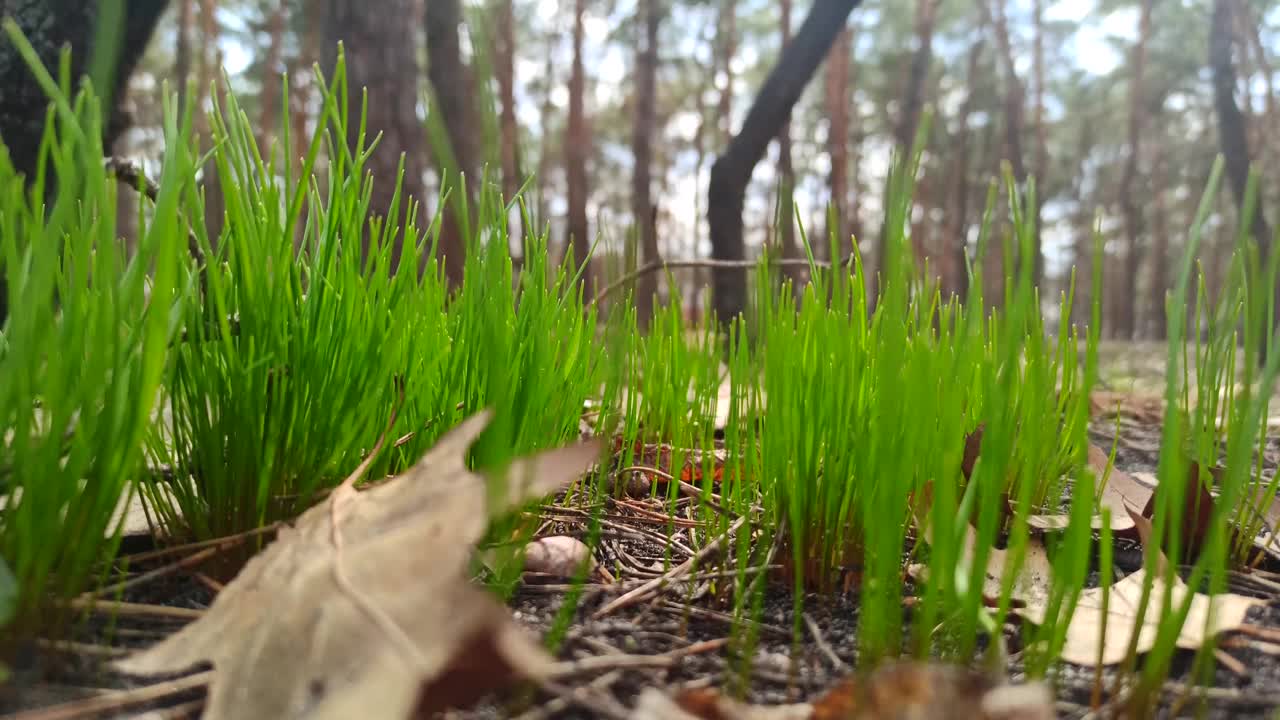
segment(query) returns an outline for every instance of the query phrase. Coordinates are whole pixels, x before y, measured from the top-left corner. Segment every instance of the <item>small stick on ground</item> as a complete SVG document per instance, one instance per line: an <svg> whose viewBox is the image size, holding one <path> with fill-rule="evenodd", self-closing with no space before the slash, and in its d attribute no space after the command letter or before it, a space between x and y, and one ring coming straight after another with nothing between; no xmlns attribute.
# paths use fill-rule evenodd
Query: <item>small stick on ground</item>
<svg viewBox="0 0 1280 720"><path fill-rule="evenodd" d="M98 614L120 616L159 618L165 618L179 620L194 620L199 618L204 614L203 610L187 608L106 600L91 597L73 599L68 606L76 610L85 610Z"/></svg>
<svg viewBox="0 0 1280 720"><path fill-rule="evenodd" d="M231 546L231 544L209 547L195 553L183 559L141 574L132 578L87 592L81 595L82 598L92 598L108 596L136 587L156 579L199 564L211 558Z"/></svg>
<svg viewBox="0 0 1280 720"><path fill-rule="evenodd" d="M612 601L592 614L593 619L599 619L618 610L644 601L655 595L658 590L688 574L696 564L718 551L721 545L746 522L747 516L743 514L726 531L687 560L661 576L652 580Z"/></svg>
<svg viewBox="0 0 1280 720"><path fill-rule="evenodd" d="M541 706L527 711L513 720L542 720L557 716L566 711L573 703L572 699L558 695ZM603 693L623 676L621 671L614 670L593 680L586 685L590 690Z"/></svg>
<svg viewBox="0 0 1280 720"><path fill-rule="evenodd" d="M207 685L214 675L214 671L210 670L168 681L128 690L108 692L92 697L6 716L5 720L68 720L122 709L180 694Z"/></svg>
<svg viewBox="0 0 1280 720"><path fill-rule="evenodd" d="M546 692L567 703L577 705L592 712L594 717L616 720L628 720L630 714L626 707L611 697L604 694L602 690L597 690L588 686L580 687L570 687L548 680L538 680L537 684Z"/></svg>
<svg viewBox="0 0 1280 720"><path fill-rule="evenodd" d="M835 652L834 650L826 640L817 623L809 613L805 611L803 618L810 633L813 637L816 645L831 663L836 671L842 673L848 672L850 668Z"/></svg>

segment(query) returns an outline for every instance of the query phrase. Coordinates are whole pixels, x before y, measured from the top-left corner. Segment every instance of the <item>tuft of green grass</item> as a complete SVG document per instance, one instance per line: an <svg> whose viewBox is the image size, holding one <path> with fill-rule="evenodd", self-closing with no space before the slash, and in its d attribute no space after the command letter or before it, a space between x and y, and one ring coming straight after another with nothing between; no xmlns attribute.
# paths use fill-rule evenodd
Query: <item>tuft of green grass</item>
<svg viewBox="0 0 1280 720"><path fill-rule="evenodd" d="M34 176L19 176L6 153L0 153L0 269L7 281L9 313L0 336L0 429L6 436L0 451L0 622L10 634L57 634L73 616L64 601L84 590L119 544L123 514L117 513L141 464L144 438L163 375L169 342L180 324L184 285L179 260L186 228L179 212L179 197L192 183L194 161L188 150L186 126L173 103L164 104L165 154L155 207L139 216L137 251L129 255L117 233L116 184L106 173L102 140L103 106L88 83L72 98L68 59L64 56L58 82L44 69L12 20L4 20L4 29L52 100Z"/></svg>

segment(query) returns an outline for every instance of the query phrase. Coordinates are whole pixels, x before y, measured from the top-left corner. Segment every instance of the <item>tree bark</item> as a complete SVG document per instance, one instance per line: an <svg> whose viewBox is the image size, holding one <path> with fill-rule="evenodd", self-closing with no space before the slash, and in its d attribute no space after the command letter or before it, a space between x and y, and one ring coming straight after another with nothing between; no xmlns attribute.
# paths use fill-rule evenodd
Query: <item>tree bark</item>
<svg viewBox="0 0 1280 720"><path fill-rule="evenodd" d="M1214 0L1209 34L1209 55L1220 146L1224 161L1226 174L1238 206L1242 208L1250 170L1250 152L1247 141L1246 123L1234 96L1236 80L1232 56L1231 8L1229 0ZM1271 230L1264 213L1260 192L1250 223L1252 232L1265 268L1273 249L1271 245ZM1280 315L1280 282L1274 290L1278 313ZM1242 218L1241 223L1251 219Z"/></svg>
<svg viewBox="0 0 1280 720"><path fill-rule="evenodd" d="M1169 287L1169 228L1168 217L1169 209L1166 197L1167 179L1167 170L1156 169L1155 174L1156 185L1153 189L1154 194L1152 251L1150 255L1151 275L1150 300L1150 334L1154 339L1163 340L1167 338L1167 313L1166 300ZM1166 167L1161 163L1160 168Z"/></svg>
<svg viewBox="0 0 1280 720"><path fill-rule="evenodd" d="M1035 147L1032 174L1035 179L1037 194L1035 206L1028 208L1033 213L1034 241L1035 251L1033 273L1033 281L1039 288L1043 283L1043 254L1041 244L1042 213L1047 190L1046 185L1048 174L1047 130L1044 118L1045 104L1044 35L1043 8L1045 0L1035 0L1033 4L1033 24L1034 30L1033 53L1033 71L1035 82L1035 89L1033 105L1033 125L1035 136Z"/></svg>
<svg viewBox="0 0 1280 720"><path fill-rule="evenodd" d="M661 18L657 0L639 0L638 18L643 37L637 41L635 102L632 133L633 165L632 188L632 211L641 251L640 265L645 265L659 259L656 229L656 212L651 195L651 177L652 143L656 119L656 88L658 31ZM636 298L637 318L642 327L647 328L653 312L654 296L657 291L657 273L647 273L639 279Z"/></svg>
<svg viewBox="0 0 1280 720"><path fill-rule="evenodd" d="M584 297L594 297L594 283L589 255L591 245L586 207L588 194L586 165L589 152L590 138L585 115L585 75L583 49L585 32L584 23L586 0L575 0L572 37L573 57L569 82L569 113L565 138L565 153L568 205L567 231L568 235L566 246L573 249L574 263L587 265L582 277Z"/></svg>
<svg viewBox="0 0 1280 720"><path fill-rule="evenodd" d="M1138 35L1133 48L1131 62L1132 73L1129 91L1128 148L1119 189L1119 195L1123 210L1125 232L1127 241L1123 273L1129 283L1136 282L1141 259L1140 238L1143 232L1143 213L1135 194L1134 186L1138 174L1141 155L1141 135L1145 119L1143 78L1146 58L1146 47L1150 33L1153 0L1143 0L1139 20ZM1133 339L1136 330L1137 306L1137 287L1130 287L1131 292L1124 297L1116 298L1118 310L1114 332L1122 339Z"/></svg>
<svg viewBox="0 0 1280 720"><path fill-rule="evenodd" d="M206 93L220 94L215 88L221 88L220 70L222 63L221 53L218 47L220 28L216 15L216 0L201 0L201 35L199 81L196 98L197 111L200 115L195 125L205 133L207 145L212 147L211 127L204 107L209 97ZM203 186L205 221L210 244L216 249L224 226L225 202L221 179L214 161L211 157L203 170Z"/></svg>
<svg viewBox="0 0 1280 720"><path fill-rule="evenodd" d="M724 85L721 89L717 110L717 120L720 125L722 143L727 146L733 136L733 130L731 114L732 108L734 76L732 64L737 45L736 20L736 11L737 3L733 0L721 0L719 9L718 40L720 65L719 73L723 78Z"/></svg>
<svg viewBox="0 0 1280 720"><path fill-rule="evenodd" d="M953 184L948 200L947 220L949 227L945 234L942 252L942 270L944 286L961 299L965 299L968 293L969 277L967 267L967 247L969 192L970 137L969 124L973 109L975 92L983 43L977 40L971 47L968 55L966 80L967 90L958 112L954 162L951 177Z"/></svg>
<svg viewBox="0 0 1280 720"><path fill-rule="evenodd" d="M195 0L179 0L178 24L176 30L176 37L175 62L174 66L176 90L178 95L178 107L182 109L185 105L192 69L191 46L191 35L194 23L194 8Z"/></svg>
<svg viewBox="0 0 1280 720"><path fill-rule="evenodd" d="M427 0L425 14L428 78L434 92L436 103L432 110L441 113L452 153L452 167L444 162L436 162L442 178L447 177L452 185L449 189L451 201L443 214L439 244L446 276L451 286L461 286L468 239L462 236L462 224L458 215L462 203L460 177L465 178L467 196L472 196L479 180L477 159L478 155L473 87L470 69L463 63L458 29L462 21L460 0ZM416 107L417 91L415 71L402 92L410 107ZM393 24L404 22L395 12L380 11ZM398 69L396 62L386 65L386 72L394 74ZM401 60L416 68L416 55ZM423 133L419 123L417 130L419 137Z"/></svg>
<svg viewBox="0 0 1280 720"><path fill-rule="evenodd" d="M708 195L708 218L713 256L718 259L736 260L745 258L742 215L745 191L753 170L765 153L769 142L788 118L801 93L843 28L849 15L861 0L816 0L795 38L782 54L765 81L748 112L741 129L712 166ZM713 275L715 305L719 323L728 323L745 309L746 292L745 271L720 268Z"/></svg>
<svg viewBox="0 0 1280 720"><path fill-rule="evenodd" d="M827 235L815 250L822 250L830 247L829 239L833 237L841 248L849 242L849 225L846 207L849 190L848 176L849 170L849 67L851 55L852 31L846 27L837 38L827 59L825 79L824 97L829 125L827 140L827 151L830 163L830 176L829 180L831 213L828 217Z"/></svg>
<svg viewBox="0 0 1280 720"><path fill-rule="evenodd" d="M257 142L265 161L271 151L271 146L278 134L280 121L281 94L285 90L276 77L284 70L282 62L285 25L286 16L284 3L279 3L271 11L268 21L268 44L265 56L260 102L261 103ZM291 83L296 81L291 78Z"/></svg>
<svg viewBox="0 0 1280 720"><path fill-rule="evenodd" d="M497 16L497 61L495 73L499 89L499 99L501 104L500 127L503 196L507 200L513 199L523 182L519 149L519 129L516 116L515 91L515 69L516 39L513 0L500 0Z"/></svg>
<svg viewBox="0 0 1280 720"><path fill-rule="evenodd" d="M782 257L790 258L798 256L795 237L795 215L794 194L796 183L796 175L793 163L793 149L791 133L791 124L789 118L781 124L776 138L778 145L778 168L779 184L777 237ZM780 27L781 35L780 52L785 52L792 39L792 0L780 0ZM793 291L798 293L800 289L801 272L799 268L788 268L783 271L783 277L790 277L793 282Z"/></svg>
<svg viewBox="0 0 1280 720"><path fill-rule="evenodd" d="M895 129L895 136L900 152L910 153L924 104L926 86L932 61L932 46L933 32L939 0L918 0L916 8L915 27L915 38L917 45L913 54L902 103L902 108Z"/></svg>

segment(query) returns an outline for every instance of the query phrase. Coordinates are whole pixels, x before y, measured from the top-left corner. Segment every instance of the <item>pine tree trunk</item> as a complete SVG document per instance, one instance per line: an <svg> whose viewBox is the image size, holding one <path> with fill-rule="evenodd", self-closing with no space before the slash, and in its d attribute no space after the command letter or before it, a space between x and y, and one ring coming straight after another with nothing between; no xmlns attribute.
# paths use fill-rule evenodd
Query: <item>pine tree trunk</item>
<svg viewBox="0 0 1280 720"><path fill-rule="evenodd" d="M276 78L283 69L282 62L285 22L286 17L284 3L279 3L272 9L268 22L268 31L269 39L264 64L260 114L257 142L265 161L279 130L280 118L281 97L284 87Z"/></svg>
<svg viewBox="0 0 1280 720"><path fill-rule="evenodd" d="M509 201L516 195L523 181L519 151L519 131L516 114L515 93L515 69L516 39L513 0L500 0L497 16L497 62L495 69L501 107L500 125L501 141L502 182L504 198Z"/></svg>
<svg viewBox="0 0 1280 720"><path fill-rule="evenodd" d="M777 239L780 246L781 256L788 259L798 257L795 236L795 214L794 195L796 183L796 175L793 164L793 151L790 119L781 125L777 135L778 151L778 174L779 178L778 197ZM792 39L792 0L781 0L780 7L781 52L785 52ZM801 274L798 268L784 268L783 276L792 278L794 292L799 293L800 289Z"/></svg>
<svg viewBox="0 0 1280 720"><path fill-rule="evenodd" d="M440 251L444 254L445 275L453 287L461 286L468 239L462 236L463 225L459 213L464 202L469 209L475 204L468 201L479 184L475 112L473 105L473 84L469 68L463 62L458 28L462 22L460 0L429 0L426 4L425 20L428 63L428 78L436 100L434 109L441 113L450 146L453 163L451 167L442 162L436 162L442 177L448 177L450 202L444 213L439 242ZM406 84L402 90L404 101L416 108L417 96L416 73L412 72L412 84ZM403 23L403 16L396 18L396 13L380 10L378 14L385 16L389 23ZM382 66L388 75L395 75L396 62ZM411 55L401 61L416 67L416 55ZM463 197L461 183L465 179L467 199ZM417 128L418 136L423 135L420 123Z"/></svg>
<svg viewBox="0 0 1280 720"><path fill-rule="evenodd" d="M176 89L178 96L178 108L184 108L192 71L191 44L191 38L194 22L194 10L195 0L179 0L178 19L176 31L176 41L174 69Z"/></svg>
<svg viewBox="0 0 1280 720"><path fill-rule="evenodd" d="M216 14L217 0L201 0L201 38L199 78L196 99L197 108L204 109L210 98L209 93L220 93L214 88L221 88L220 70L221 66L221 53L218 48L219 26ZM221 178L211 157L203 170L203 185L205 221L210 244L216 248L223 231L225 210L225 203ZM196 127L202 128L209 145L213 142L208 116L202 113Z"/></svg>
<svg viewBox="0 0 1280 720"><path fill-rule="evenodd" d="M632 133L632 147L634 159L632 182L632 212L640 245L642 265L659 259L655 222L656 212L651 196L651 181L652 144L656 118L656 88L658 31L660 22L657 0L639 0L638 18L643 37L637 42L635 102ZM657 285L658 273L647 273L639 279L636 297L637 317L642 327L647 328L652 315Z"/></svg>
<svg viewBox="0 0 1280 720"><path fill-rule="evenodd" d="M1137 39L1133 48L1130 66L1132 70L1129 92L1128 147L1119 190L1119 196L1123 211L1126 238L1125 261L1120 267L1129 284L1136 282L1141 260L1140 239L1143 232L1143 214L1134 189L1141 160L1141 137L1145 120L1143 79L1146 57L1146 47L1150 33L1153 0L1142 0ZM1120 339L1133 339L1137 326L1137 287L1130 287L1124 297L1116 298L1119 318L1114 331Z"/></svg>
<svg viewBox="0 0 1280 720"><path fill-rule="evenodd" d="M958 112L954 162L950 175L953 182L946 215L949 226L945 233L941 269L945 289L964 300L968 293L969 276L967 268L967 254L968 216L970 181L970 135L969 126L974 104L974 87L978 80L979 65L983 43L979 41L972 45L968 55L966 80L967 86L966 94Z"/></svg>
<svg viewBox="0 0 1280 720"><path fill-rule="evenodd" d="M572 247L574 260L579 265L586 264L586 271L582 273L583 292L586 297L594 296L594 280L589 255L591 245L587 214L587 198L588 194L586 165L590 147L590 136L585 115L585 76L583 49L585 35L584 20L586 0L575 0L573 28L573 57L569 82L569 114L565 138L565 152L568 210L566 247Z"/></svg>
<svg viewBox="0 0 1280 720"><path fill-rule="evenodd" d="M828 52L859 0L815 0L805 21L766 79L748 112L740 131L714 163L711 172L708 195L708 218L713 256L718 259L739 260L745 257L742 215L746 188L755 167L766 152L768 144L789 117L804 88ZM746 299L746 278L743 270L721 268L713 273L716 312L719 323L729 323L744 310Z"/></svg>
<svg viewBox="0 0 1280 720"><path fill-rule="evenodd" d="M1238 206L1243 207L1250 168L1250 156L1245 119L1236 103L1235 96L1236 79L1232 56L1231 8L1229 0L1214 0L1209 35L1209 53L1219 140L1227 177ZM1250 227L1265 267L1273 250L1271 243L1271 230L1264 213L1262 198L1255 205ZM1276 305L1280 316L1280 282L1274 287Z"/></svg>
<svg viewBox="0 0 1280 720"><path fill-rule="evenodd" d="M827 151L830 162L830 174L829 181L831 214L828 219L827 235L822 238L815 249L820 252L829 252L830 238L835 238L838 247L842 247L849 242L848 212L846 207L849 191L848 175L849 171L849 68L851 52L852 31L847 27L836 40L826 64L824 96L829 127L827 139Z"/></svg>

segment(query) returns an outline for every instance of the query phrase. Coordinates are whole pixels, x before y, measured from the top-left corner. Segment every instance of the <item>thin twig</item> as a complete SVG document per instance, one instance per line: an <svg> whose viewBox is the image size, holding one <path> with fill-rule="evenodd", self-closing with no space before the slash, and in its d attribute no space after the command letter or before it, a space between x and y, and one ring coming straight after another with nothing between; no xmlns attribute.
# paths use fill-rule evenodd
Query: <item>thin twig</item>
<svg viewBox="0 0 1280 720"><path fill-rule="evenodd" d="M594 717L616 720L627 720L630 716L629 711L616 700L590 687L570 687L548 680L536 680L537 684L546 692L568 703L580 706L590 711Z"/></svg>
<svg viewBox="0 0 1280 720"><path fill-rule="evenodd" d="M223 546L219 545L207 548L180 560L141 574L132 578L83 593L80 597L85 598L103 597L121 592L127 589L133 588L177 571L197 565L213 557L231 545Z"/></svg>
<svg viewBox="0 0 1280 720"><path fill-rule="evenodd" d="M848 665L836 654L834 650L826 640L817 623L808 612L804 612L802 616L815 642L819 649L827 658L831 663L836 671L843 673L850 669Z"/></svg>
<svg viewBox="0 0 1280 720"><path fill-rule="evenodd" d="M239 543L250 538L276 531L284 524L279 522L231 535L208 540L167 547L126 556L130 563L134 564L184 552L216 546L228 546Z"/></svg>
<svg viewBox="0 0 1280 720"><path fill-rule="evenodd" d="M141 168L129 161L118 157L107 157L105 161L105 170L117 180L128 185L149 199L154 203L158 201L160 189L157 183L146 177ZM188 229L188 251L193 259L200 263L205 262L205 257L195 234Z"/></svg>
<svg viewBox="0 0 1280 720"><path fill-rule="evenodd" d="M592 617L598 619L617 610L643 601L653 596L658 590L685 575L699 562L717 552L722 544L747 521L747 515L742 515L725 532L702 548L696 554L661 576L647 582L640 587L617 598L595 612Z"/></svg>
<svg viewBox="0 0 1280 720"><path fill-rule="evenodd" d="M659 270L688 269L693 268L731 269L752 268L760 264L759 260L690 259L682 260L665 260L659 259L647 263L606 286L598 292L593 301L597 305L618 289L633 282L643 276ZM811 263L808 259L798 258L778 258L765 261L769 264L778 267L791 267L796 266L830 268L831 262L815 260ZM850 258L846 257L839 262L841 266L846 265Z"/></svg>
<svg viewBox="0 0 1280 720"><path fill-rule="evenodd" d="M110 659L122 657L132 652L125 648L66 640L50 640L38 637L35 641L36 646L49 651L67 654Z"/></svg>
<svg viewBox="0 0 1280 720"><path fill-rule="evenodd" d="M71 600L68 604L72 609L89 611L94 613L122 617L126 616L133 617L164 618L180 620L194 620L200 618L205 612L198 609L106 600L94 597L82 597Z"/></svg>
<svg viewBox="0 0 1280 720"><path fill-rule="evenodd" d="M573 704L573 700L560 695L556 696L541 706L527 711L514 719L516 720L541 720L561 715ZM616 670L605 674L589 682L586 687L599 692L604 692L622 677L621 671Z"/></svg>
<svg viewBox="0 0 1280 720"><path fill-rule="evenodd" d="M91 697L60 704L13 714L5 717L5 720L72 720L150 702L189 691L207 685L214 675L214 671L210 670L163 682L128 690L107 692Z"/></svg>

